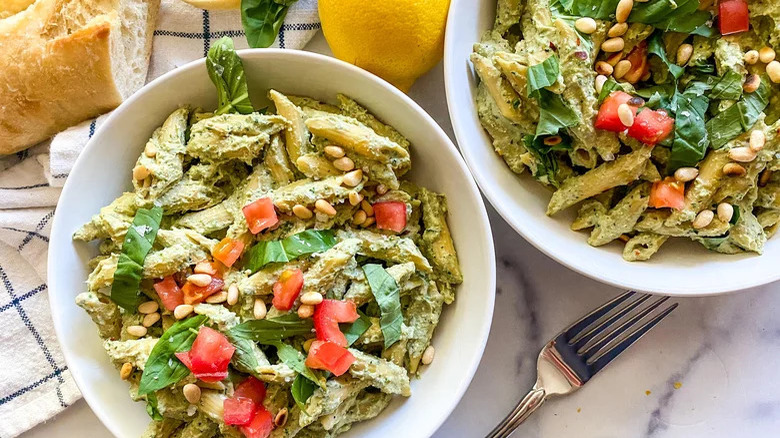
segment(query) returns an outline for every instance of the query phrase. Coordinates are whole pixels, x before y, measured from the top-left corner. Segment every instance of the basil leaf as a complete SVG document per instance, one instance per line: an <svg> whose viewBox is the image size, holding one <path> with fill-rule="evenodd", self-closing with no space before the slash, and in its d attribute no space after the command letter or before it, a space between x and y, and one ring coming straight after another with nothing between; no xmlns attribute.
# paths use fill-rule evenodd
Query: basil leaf
<svg viewBox="0 0 780 438"><path fill-rule="evenodd" d="M708 121L706 126L713 148L718 149L742 133L748 131L754 125L769 102L769 95L771 90L768 84L768 78L764 77L758 89L751 93L744 94L740 100Z"/></svg>
<svg viewBox="0 0 780 438"><path fill-rule="evenodd" d="M230 38L224 37L213 43L207 54L206 61L207 70L210 78L218 90L218 107L214 114L236 113L248 114L253 112L253 107L249 99L248 88L241 58L235 53L233 42Z"/></svg>
<svg viewBox="0 0 780 438"><path fill-rule="evenodd" d="M244 267L252 272L255 272L270 263L285 263L303 256L325 251L335 245L336 239L332 230L306 230L281 240L269 241L261 241L254 245L247 253Z"/></svg>
<svg viewBox="0 0 780 438"><path fill-rule="evenodd" d="M358 310L360 316L356 321L350 324L342 331L347 339L348 346L353 345L356 340L364 333L370 328L371 324L370 318Z"/></svg>
<svg viewBox="0 0 780 438"><path fill-rule="evenodd" d="M245 31L247 41L252 48L265 48L271 46L274 42L284 21L286 15L289 8L296 0L277 1L271 0L241 0L241 12L242 24Z"/></svg>
<svg viewBox="0 0 780 438"><path fill-rule="evenodd" d="M635 3L627 21L652 25L657 28L666 31L672 31L684 33L692 33L708 37L714 35L714 31L708 24L712 17L710 13L703 11L697 11L699 4L699 0L656 0L652 2ZM579 17L589 17L604 20L614 20L615 12L619 0L559 0L560 5L570 14ZM557 5L553 1L551 7L554 11Z"/></svg>
<svg viewBox="0 0 780 438"><path fill-rule="evenodd" d="M148 415L155 421L162 421L163 417L159 411L158 406L158 401L155 393L152 392L146 395L146 410Z"/></svg>
<svg viewBox="0 0 780 438"><path fill-rule="evenodd" d="M268 345L272 345L284 339L294 336L311 334L313 329L313 324L311 319L300 319L295 312L270 319L254 320L250 320L232 327L229 331L230 336L238 338L246 339Z"/></svg>
<svg viewBox="0 0 780 438"><path fill-rule="evenodd" d="M139 291L144 261L156 238L163 212L162 208L154 207L150 209L141 208L137 211L132 224L127 231L120 253L116 270L114 274L110 298L117 304L127 310L133 312L139 303Z"/></svg>
<svg viewBox="0 0 780 438"><path fill-rule="evenodd" d="M291 392L296 405L304 412L305 403L311 396L318 386L315 383L299 374L294 380L291 388Z"/></svg>
<svg viewBox="0 0 780 438"><path fill-rule="evenodd" d="M608 80L604 84L600 93L599 92L598 101L599 105L614 91L618 90L623 91L628 91L628 89L621 84L616 81L610 76ZM636 93L639 94L639 92Z"/></svg>
<svg viewBox="0 0 780 438"><path fill-rule="evenodd" d="M731 220L728 222L732 225L736 225L739 220L741 216L740 208L738 205L732 204L733 210L733 214Z"/></svg>
<svg viewBox="0 0 780 438"><path fill-rule="evenodd" d="M225 334L232 345L236 348L231 361L234 365L241 370L256 370L260 365L255 354L255 344L252 340L236 335L229 330Z"/></svg>
<svg viewBox="0 0 780 438"><path fill-rule="evenodd" d="M656 30L651 36L649 40L648 49L649 54L653 54L659 57L664 64L665 64L675 80L680 78L684 70L684 68L677 65L668 59L662 37L663 33L662 31ZM663 1L653 3L663 3Z"/></svg>
<svg viewBox="0 0 780 438"><path fill-rule="evenodd" d="M557 81L560 72L558 59L556 55L551 55L541 63L531 66L527 70L527 95L532 96L535 91L539 90L552 85Z"/></svg>
<svg viewBox="0 0 780 438"><path fill-rule="evenodd" d="M742 95L743 90L742 83L742 75L734 70L728 70L725 74L716 81L710 94L710 99L719 99L738 100Z"/></svg>
<svg viewBox="0 0 780 438"><path fill-rule="evenodd" d="M367 264L362 267L372 292L380 309L380 325L384 338L384 347L388 348L400 339L403 320L400 301L400 289L394 278L380 265L376 264Z"/></svg>
<svg viewBox="0 0 780 438"><path fill-rule="evenodd" d="M615 11L619 0L560 0L561 5L570 13L576 16L584 17L588 17L605 20L614 17Z"/></svg>
<svg viewBox="0 0 780 438"><path fill-rule="evenodd" d="M534 97L538 100L540 111L540 116L535 135L537 137L547 135L556 135L563 128L577 125L579 122L579 117L575 111L568 107L561 96L545 89L534 91Z"/></svg>
<svg viewBox="0 0 780 438"><path fill-rule="evenodd" d="M325 383L325 379L321 378L317 373L305 365L305 358L299 350L285 343L278 342L273 344L277 349L277 354L280 360L302 376L319 386L324 388Z"/></svg>
<svg viewBox="0 0 780 438"><path fill-rule="evenodd" d="M693 94L686 92L678 97L675 124L674 140L672 144L671 153L667 169L670 173L680 167L693 166L704 158L709 144L708 134L705 126L704 119L710 101L706 96Z"/></svg>
<svg viewBox="0 0 780 438"><path fill-rule="evenodd" d="M536 164L536 168L533 173L533 177L541 182L552 185L559 188L560 183L557 178L558 166L557 161L550 148L543 144L543 139L529 135L523 138L525 147L534 157Z"/></svg>
<svg viewBox="0 0 780 438"><path fill-rule="evenodd" d="M153 348L147 360L142 374L138 391L141 396L154 391L162 389L176 383L190 373L187 367L176 358L174 354L178 352L187 351L191 348L197 334L196 330L207 321L207 317L203 314L176 322L164 332Z"/></svg>

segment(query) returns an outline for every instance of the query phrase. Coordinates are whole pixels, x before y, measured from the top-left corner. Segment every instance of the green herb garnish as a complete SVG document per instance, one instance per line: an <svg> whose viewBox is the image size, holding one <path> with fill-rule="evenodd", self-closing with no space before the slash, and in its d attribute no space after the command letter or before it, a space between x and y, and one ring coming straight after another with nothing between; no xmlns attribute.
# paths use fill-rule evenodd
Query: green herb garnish
<svg viewBox="0 0 780 438"><path fill-rule="evenodd" d="M110 298L120 306L129 311L134 311L139 303L139 289L143 271L144 260L151 249L156 237L163 214L162 208L154 207L150 209L141 208L137 211L132 224L128 229L123 243L116 270L114 274Z"/></svg>
<svg viewBox="0 0 780 438"><path fill-rule="evenodd" d="M207 54L206 63L208 74L218 91L218 107L214 114L236 113L247 114L254 112L249 96L245 73L241 59L235 52L233 42L229 37L224 37L213 43Z"/></svg>
<svg viewBox="0 0 780 438"><path fill-rule="evenodd" d="M176 322L164 332L153 348L147 360L142 374L138 391L140 395L148 394L153 391L159 390L174 384L189 374L189 369L175 357L176 353L190 350L197 335L197 329L207 321L207 316L199 315Z"/></svg>
<svg viewBox="0 0 780 438"><path fill-rule="evenodd" d="M298 0L241 0L241 14L242 24L246 35L247 41L252 48L265 48L271 46L274 42L280 30L290 6Z"/></svg>
<svg viewBox="0 0 780 438"><path fill-rule="evenodd" d="M403 319L400 302L400 289L394 278L380 265L376 264L367 264L362 267L375 299L380 309L380 325L383 335L385 348L389 347L399 340L401 336L401 330Z"/></svg>
<svg viewBox="0 0 780 438"><path fill-rule="evenodd" d="M281 240L267 241L257 242L248 252L246 257L245 268L255 272L270 263L285 263L306 255L326 251L336 244L336 239L332 230L306 230Z"/></svg>

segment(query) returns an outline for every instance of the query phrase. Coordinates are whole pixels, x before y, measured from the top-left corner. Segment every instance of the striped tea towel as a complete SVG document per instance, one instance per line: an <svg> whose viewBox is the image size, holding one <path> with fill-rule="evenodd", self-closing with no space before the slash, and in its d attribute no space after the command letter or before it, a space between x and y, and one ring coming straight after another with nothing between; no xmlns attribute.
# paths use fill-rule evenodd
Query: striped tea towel
<svg viewBox="0 0 780 438"><path fill-rule="evenodd" d="M104 119L105 115L62 132L50 141L8 157L0 157L0 284L0 348L3 352L0 356L0 438L11 438L52 417L77 400L80 396L57 344L51 322L46 283L46 259L51 223L60 191L76 159L88 140ZM224 36L233 37L237 48L247 48L238 11L205 11L191 7L179 0L163 0L154 40L148 80L205 55L213 41ZM274 47L301 49L320 28L315 0L299 0L290 10Z"/></svg>

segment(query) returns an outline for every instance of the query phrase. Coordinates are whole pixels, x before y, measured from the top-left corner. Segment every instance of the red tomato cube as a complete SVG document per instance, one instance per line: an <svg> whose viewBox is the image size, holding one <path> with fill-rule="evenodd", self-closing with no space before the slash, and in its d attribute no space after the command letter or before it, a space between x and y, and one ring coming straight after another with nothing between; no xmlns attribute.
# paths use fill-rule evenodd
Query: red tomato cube
<svg viewBox="0 0 780 438"><path fill-rule="evenodd" d="M273 291L274 297L272 301L272 305L279 310L288 311L292 308L303 287L303 274L300 269L288 270L282 272L278 280L273 286Z"/></svg>
<svg viewBox="0 0 780 438"><path fill-rule="evenodd" d="M748 31L750 26L748 5L745 0L721 0L718 5L719 11L718 19L719 21L719 28L722 35L728 35Z"/></svg>
<svg viewBox="0 0 780 438"><path fill-rule="evenodd" d="M603 102L599 110L595 123L595 128L616 132L621 132L629 128L621 122L618 112L618 107L622 104L627 104L632 98L632 96L622 91L613 91ZM629 105L636 111L638 105Z"/></svg>
<svg viewBox="0 0 780 438"><path fill-rule="evenodd" d="M673 132L675 119L671 117L664 110L657 110L643 109L636 116L633 124L628 131L629 136L649 145L654 145L663 140Z"/></svg>
<svg viewBox="0 0 780 438"><path fill-rule="evenodd" d="M354 356L345 348L332 342L314 341L311 346L305 363L309 368L316 369L321 369L329 371L335 375L340 376L344 374L355 360Z"/></svg>
<svg viewBox="0 0 780 438"><path fill-rule="evenodd" d="M404 202L396 201L390 201L386 202L380 202L373 204L377 228L385 230L389 230L397 232L401 232L405 229L407 221L406 210L406 205Z"/></svg>
<svg viewBox="0 0 780 438"><path fill-rule="evenodd" d="M223 403L223 420L225 424L232 425L246 425L252 420L255 414L257 407L256 403L251 399L244 397L234 397L225 399Z"/></svg>
<svg viewBox="0 0 780 438"><path fill-rule="evenodd" d="M262 404L266 395L266 385L251 375L235 388L233 397L243 397L251 399L258 405Z"/></svg>
<svg viewBox="0 0 780 438"><path fill-rule="evenodd" d="M216 245L212 251L213 257L221 262L226 266L231 267L238 259L241 255L244 249L244 243L240 241L226 237Z"/></svg>
<svg viewBox="0 0 780 438"><path fill-rule="evenodd" d="M271 433L274 427L272 415L263 405L258 406L255 414L249 424L240 427L240 431L248 438L267 438Z"/></svg>
<svg viewBox="0 0 780 438"><path fill-rule="evenodd" d="M249 229L252 234L256 234L277 224L278 220L273 202L270 198L261 198L243 207L242 211L244 215Z"/></svg>
<svg viewBox="0 0 780 438"><path fill-rule="evenodd" d="M347 340L345 336L341 331L338 324L341 323L350 323L356 321L359 317L356 308L356 304L351 301L343 301L326 299L315 307L313 318L317 339L321 341L330 342L342 347L347 347Z"/></svg>
<svg viewBox="0 0 780 438"><path fill-rule="evenodd" d="M654 182L650 192L649 206L653 208L671 208L681 210L685 205L685 188L684 183L679 182L670 177L662 181Z"/></svg>
<svg viewBox="0 0 780 438"><path fill-rule="evenodd" d="M163 305L167 310L172 311L179 305L184 304L184 300L182 290L180 289L173 276L167 276L162 281L156 282L153 286L159 297Z"/></svg>

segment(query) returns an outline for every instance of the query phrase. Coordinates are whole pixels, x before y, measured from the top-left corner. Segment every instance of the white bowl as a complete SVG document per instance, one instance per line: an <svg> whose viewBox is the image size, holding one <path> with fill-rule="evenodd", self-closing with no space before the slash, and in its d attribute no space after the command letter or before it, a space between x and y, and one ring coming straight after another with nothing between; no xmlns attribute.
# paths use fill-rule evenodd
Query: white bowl
<svg viewBox="0 0 780 438"><path fill-rule="evenodd" d="M587 233L573 231L569 228L576 212L574 207L550 219L545 213L551 193L527 174L520 176L513 173L493 149L489 136L480 125L475 106L477 77L468 60L473 44L479 40L484 32L492 27L495 15L496 0L452 0L448 18L444 59L445 86L450 116L460 149L483 193L504 219L529 242L547 255L573 270L595 279L618 287L654 293L681 296L711 295L744 289L780 280L780 271L772 263L780 258L780 238L769 239L762 256L753 254L725 255L708 251L701 246L685 239L669 239L651 260L644 262L625 262L621 257L622 245L615 243L597 248L587 245Z"/></svg>
<svg viewBox="0 0 780 438"><path fill-rule="evenodd" d="M257 107L265 106L265 94L270 87L286 92L334 101L337 92L349 95L407 136L413 145L413 169L409 178L421 184L448 195L450 213L449 222L459 255L464 278L455 304L446 308L433 341L437 351L436 359L419 380L413 380L411 399L396 399L377 419L355 426L345 437L429 437L443 423L463 395L477 368L488 336L493 310L495 283L495 258L490 226L481 196L457 150L435 121L408 97L380 79L358 68L326 56L292 50L244 50L239 52L246 69L253 101ZM138 438L150 420L142 403L133 403L127 395L128 385L119 379L118 372L109 362L93 324L85 312L74 304L74 297L85 288L85 281L89 272L85 262L97 252L95 246L72 242L71 235L82 224L130 186L131 169L153 131L177 107L184 104L212 108L216 106L216 91L208 77L203 59L176 69L151 83L120 106L97 131L78 160L63 190L54 220L48 259L49 292L55 328L71 373L89 405L110 431L118 437Z"/></svg>

